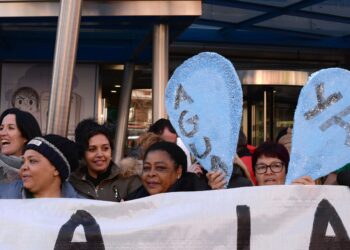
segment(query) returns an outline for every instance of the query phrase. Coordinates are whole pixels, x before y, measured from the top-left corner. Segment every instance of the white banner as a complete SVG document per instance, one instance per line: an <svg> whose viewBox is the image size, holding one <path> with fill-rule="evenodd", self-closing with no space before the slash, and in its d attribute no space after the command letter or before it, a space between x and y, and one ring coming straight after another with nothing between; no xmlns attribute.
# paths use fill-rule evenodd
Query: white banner
<svg viewBox="0 0 350 250"><path fill-rule="evenodd" d="M78 199L42 199L20 200L0 200L0 219L1 223L0 242L0 249L148 249L314 249L350 249L349 237L350 227L350 191L348 187L334 186L264 186L212 191L161 194L146 198L122 203L117 203Z"/></svg>

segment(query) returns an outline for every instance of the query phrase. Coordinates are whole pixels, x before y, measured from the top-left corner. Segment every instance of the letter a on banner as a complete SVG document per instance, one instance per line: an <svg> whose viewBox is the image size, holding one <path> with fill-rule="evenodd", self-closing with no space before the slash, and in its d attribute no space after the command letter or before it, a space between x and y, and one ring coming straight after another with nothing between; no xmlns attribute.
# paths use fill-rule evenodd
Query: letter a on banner
<svg viewBox="0 0 350 250"><path fill-rule="evenodd" d="M100 228L95 219L89 213L84 210L78 210L61 228L58 235L55 246L54 250L72 250L76 249L93 250L103 250L105 249L101 233ZM82 225L84 229L85 235L87 242L72 242L73 237L75 229L80 225Z"/></svg>
<svg viewBox="0 0 350 250"><path fill-rule="evenodd" d="M350 249L350 241L345 228L338 214L333 206L324 198L319 204L315 213L315 215L310 243L309 250L323 250ZM328 225L331 225L334 231L335 236L327 236L326 233Z"/></svg>

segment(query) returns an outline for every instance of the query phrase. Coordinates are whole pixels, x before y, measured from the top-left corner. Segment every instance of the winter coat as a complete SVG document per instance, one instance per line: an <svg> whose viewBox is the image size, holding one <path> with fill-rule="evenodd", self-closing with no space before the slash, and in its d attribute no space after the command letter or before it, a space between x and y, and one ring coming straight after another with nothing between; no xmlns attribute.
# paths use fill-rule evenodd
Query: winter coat
<svg viewBox="0 0 350 250"><path fill-rule="evenodd" d="M242 187L253 186L252 182L245 176L244 172L240 166L235 164L234 163L233 170L233 171L228 183L227 188L235 188Z"/></svg>
<svg viewBox="0 0 350 250"><path fill-rule="evenodd" d="M70 178L70 182L78 192L78 193L87 198L101 200L118 202L125 198L126 196L134 191L141 186L141 181L139 175L135 175L135 172L131 171L130 173L129 169L133 167L132 164L139 164L137 160L129 158L131 160L124 165L120 167L113 163L112 162L110 166L111 170L109 175L104 179L96 186L90 181L86 177L87 167L84 165L71 174ZM142 167L140 167L134 167L138 169Z"/></svg>
<svg viewBox="0 0 350 250"><path fill-rule="evenodd" d="M208 190L212 189L210 187L204 179L199 177L195 174L190 172L185 172L180 179L175 182L170 188L167 192L173 192L194 191L199 191ZM125 200L131 200L146 197L150 195L144 187L145 186L142 186L139 188L134 192L126 197Z"/></svg>
<svg viewBox="0 0 350 250"><path fill-rule="evenodd" d="M248 147L248 146L252 147L249 145L245 146L247 147L241 147L240 150L237 151L237 154L239 157L243 162L247 168L248 172L249 170L250 177L254 184L257 185L257 183L253 169L252 162L252 155L251 151Z"/></svg>
<svg viewBox="0 0 350 250"><path fill-rule="evenodd" d="M345 185L349 187L350 187L350 169L347 169L337 174L337 183L340 185Z"/></svg>
<svg viewBox="0 0 350 250"><path fill-rule="evenodd" d="M240 187L253 186L252 182L249 180L240 166L236 164L233 165L233 170L227 186L227 188L236 188ZM209 172L202 167L202 170L203 174L199 175L199 178L203 181L207 183L208 183L208 179L205 175Z"/></svg>
<svg viewBox="0 0 350 250"><path fill-rule="evenodd" d="M0 184L0 199L26 199L31 198L31 196L30 192L23 187L23 183L21 179L11 183L4 184ZM62 183L61 192L61 198L83 198L75 191L73 187L70 183L66 181Z"/></svg>
<svg viewBox="0 0 350 250"><path fill-rule="evenodd" d="M22 165L22 160L20 157L14 156L9 156L2 154L0 154L0 183L9 183L19 179L19 170Z"/></svg>

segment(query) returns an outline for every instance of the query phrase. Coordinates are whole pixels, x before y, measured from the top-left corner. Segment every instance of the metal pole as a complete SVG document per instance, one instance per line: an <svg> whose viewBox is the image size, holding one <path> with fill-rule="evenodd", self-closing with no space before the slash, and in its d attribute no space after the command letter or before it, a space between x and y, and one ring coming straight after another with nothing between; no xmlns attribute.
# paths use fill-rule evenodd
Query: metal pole
<svg viewBox="0 0 350 250"><path fill-rule="evenodd" d="M263 107L263 136L264 142L266 141L267 137L267 92L268 91L264 90L264 94Z"/></svg>
<svg viewBox="0 0 350 250"><path fill-rule="evenodd" d="M252 102L253 104L251 93L252 92L250 86L247 86L247 126L247 138L248 144L252 144L252 129L253 125L252 120Z"/></svg>
<svg viewBox="0 0 350 250"><path fill-rule="evenodd" d="M152 95L153 103L153 113L152 117L154 122L161 118L166 118L165 104L164 101L165 88L168 81L168 49L169 45L168 30L168 25L164 24L158 24L154 26L153 41L153 91Z"/></svg>
<svg viewBox="0 0 350 250"><path fill-rule="evenodd" d="M272 87L268 89L268 99L269 119L269 138L272 142L274 139L274 133L273 135L274 127L274 112L275 108L274 99L273 87Z"/></svg>
<svg viewBox="0 0 350 250"><path fill-rule="evenodd" d="M132 83L134 74L134 63L127 63L124 68L123 82L122 82L120 98L118 108L119 106L119 110L117 119L115 139L115 144L113 158L113 162L117 162L124 157L125 141L126 141L128 121L130 104L131 100L132 87Z"/></svg>
<svg viewBox="0 0 350 250"><path fill-rule="evenodd" d="M52 82L48 114L47 129L46 133L55 133L63 136L67 136L69 114L70 110L72 86L76 55L79 29L80 24L82 0L61 0L60 12L59 17L57 30L55 51L53 71Z"/></svg>

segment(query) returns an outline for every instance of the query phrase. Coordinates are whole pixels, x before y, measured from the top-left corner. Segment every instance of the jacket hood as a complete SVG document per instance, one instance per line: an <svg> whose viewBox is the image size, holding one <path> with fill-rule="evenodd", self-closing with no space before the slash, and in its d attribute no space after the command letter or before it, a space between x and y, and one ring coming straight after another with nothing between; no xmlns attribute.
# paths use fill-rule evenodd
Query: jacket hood
<svg viewBox="0 0 350 250"><path fill-rule="evenodd" d="M13 168L18 169L22 166L22 158L15 156L9 156L2 154L0 154L0 161L1 161L7 165Z"/></svg>
<svg viewBox="0 0 350 250"><path fill-rule="evenodd" d="M118 171L120 175L126 178L131 176L136 175L141 176L142 170L142 161L131 157L127 157L119 161L117 165L118 165Z"/></svg>

